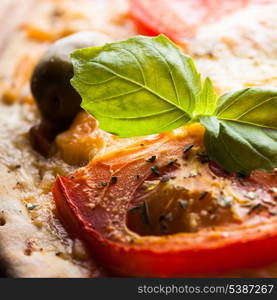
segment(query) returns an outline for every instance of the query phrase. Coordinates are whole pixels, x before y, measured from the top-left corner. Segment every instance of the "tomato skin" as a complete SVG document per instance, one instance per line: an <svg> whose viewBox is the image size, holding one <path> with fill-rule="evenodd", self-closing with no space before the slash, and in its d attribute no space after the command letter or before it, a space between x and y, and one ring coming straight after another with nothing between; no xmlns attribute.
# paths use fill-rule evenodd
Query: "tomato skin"
<svg viewBox="0 0 277 300"><path fill-rule="evenodd" d="M173 140L162 137L143 149L143 155L141 149L134 148L93 161L87 166L79 170L71 176L65 177L58 177L53 192L59 216L71 233L85 240L93 256L110 274L120 276L161 277L192 276L206 276L236 269L262 266L277 260L277 218L273 217L259 223L258 226L240 225L230 228L218 228L214 230L202 231L198 233L186 233L164 236L138 236L126 229L125 218L129 203L132 198L133 193L145 178L149 177L149 166L144 159L151 157L158 149L162 151L164 157L159 157L159 162L164 163L173 155L183 155L182 150L185 143L192 143L192 138L196 146L195 137L187 137L183 139ZM88 204L97 203L96 199L99 195L99 183L108 182L115 172L117 177L117 183L106 186L100 205L92 209ZM118 221L111 232L107 228L116 217ZM138 172L140 176L139 180L135 177ZM276 175L273 180L276 184ZM116 236L110 235L115 232Z"/></svg>

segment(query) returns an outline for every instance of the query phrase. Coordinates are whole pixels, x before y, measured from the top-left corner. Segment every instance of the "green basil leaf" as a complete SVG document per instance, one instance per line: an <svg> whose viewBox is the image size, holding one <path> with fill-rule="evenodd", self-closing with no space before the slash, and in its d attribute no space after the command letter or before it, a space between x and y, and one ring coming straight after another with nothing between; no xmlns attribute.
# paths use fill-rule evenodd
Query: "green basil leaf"
<svg viewBox="0 0 277 300"><path fill-rule="evenodd" d="M218 99L210 79L206 78L202 89L200 77L191 58L182 54L178 47L164 36L148 37L139 36L120 42L108 44L102 47L87 48L78 50L72 53L72 59L74 70L74 75L71 82L82 98L81 106L96 118L99 122L100 128L121 137L131 137L152 134L172 130L190 121L199 121L206 127L205 144L209 157L229 172L241 172L247 174L256 169L272 172L277 166L277 89L256 87L248 88L225 94Z"/></svg>
<svg viewBox="0 0 277 300"><path fill-rule="evenodd" d="M231 121L220 120L215 117L206 116L201 118L201 123L206 127L205 140L205 147L210 159L217 163L227 171L232 172L241 172L245 174L249 174L252 171L257 169L268 172L272 172L277 165L277 130L254 126L252 125L239 123Z"/></svg>
<svg viewBox="0 0 277 300"><path fill-rule="evenodd" d="M191 58L182 54L178 47L164 36L150 37L139 36L120 42L108 44L102 47L87 48L78 50L72 53L72 59L74 70L74 76L71 82L82 98L81 106L96 118L99 122L99 126L104 130L115 134L121 137L128 137L152 134L171 130L181 126L190 120L196 104L197 97L201 90L201 81Z"/></svg>
<svg viewBox="0 0 277 300"><path fill-rule="evenodd" d="M228 93L219 98L219 104L215 113L218 119L224 120L228 120L237 122L250 124L263 127L277 129L277 89L257 87L248 88L233 92Z"/></svg>
<svg viewBox="0 0 277 300"><path fill-rule="evenodd" d="M198 96L195 108L194 115L196 117L202 115L213 115L216 109L217 105L217 94L215 93L211 79L207 77L204 82L203 88L202 89Z"/></svg>

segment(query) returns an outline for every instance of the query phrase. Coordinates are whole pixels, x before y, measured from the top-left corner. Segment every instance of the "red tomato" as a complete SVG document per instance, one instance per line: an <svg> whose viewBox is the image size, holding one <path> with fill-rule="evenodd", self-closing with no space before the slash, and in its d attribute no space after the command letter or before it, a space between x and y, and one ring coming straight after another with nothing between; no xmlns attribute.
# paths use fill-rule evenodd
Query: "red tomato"
<svg viewBox="0 0 277 300"><path fill-rule="evenodd" d="M128 276L185 276L204 275L241 268L261 266L276 261L277 257L277 217L267 212L257 210L245 214L246 222L242 222L229 224L224 221L220 226L211 226L195 232L180 232L176 234L158 235L141 235L133 233L127 225L126 216L136 197L136 193L145 181L153 176L151 172L151 163L147 162L147 158L158 155L155 164L161 170L168 170L168 162L177 159L187 164L188 161L183 159L183 150L185 145L192 144L197 148L201 144L201 140L192 128L187 136L173 138L165 134L143 146L130 147L95 160L85 167L80 169L70 176L57 179L53 192L59 214L62 220L72 233L85 240L92 254L93 258L112 274ZM267 193L266 197L275 197L269 192L272 187L276 186L277 174L266 174L247 179L223 179L228 188L238 185L238 190L245 192L253 188ZM197 200L202 189L207 184L213 185L220 180L214 177L207 164L200 164L201 171L200 175L191 179L193 185L197 191ZM116 181L111 179L116 176Z"/></svg>
<svg viewBox="0 0 277 300"><path fill-rule="evenodd" d="M180 44L184 44L188 38L193 37L199 28L204 25L218 21L225 16L243 8L252 3L268 3L273 1L271 0L169 0L130 0L130 12L132 17L138 25L139 30L143 33L150 35L157 35L161 33L165 34L174 41Z"/></svg>

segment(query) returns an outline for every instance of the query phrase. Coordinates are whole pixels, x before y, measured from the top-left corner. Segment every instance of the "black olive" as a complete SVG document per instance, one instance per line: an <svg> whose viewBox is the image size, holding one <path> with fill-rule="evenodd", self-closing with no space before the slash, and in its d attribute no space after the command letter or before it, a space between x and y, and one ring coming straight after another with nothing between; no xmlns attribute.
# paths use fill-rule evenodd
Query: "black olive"
<svg viewBox="0 0 277 300"><path fill-rule="evenodd" d="M77 49L94 46L100 46L110 41L107 36L96 32L80 32L58 40L52 45L36 66L32 75L31 82L31 90L41 114L42 118L61 131L67 128L71 123L74 117L80 109L81 98L71 85L70 80L73 76L73 69L70 57L70 53Z"/></svg>
<svg viewBox="0 0 277 300"><path fill-rule="evenodd" d="M45 54L38 63L33 72L31 80L31 91L36 102L41 115L41 123L32 128L31 133L32 143L35 149L44 154L48 153L48 149L42 150L41 143L42 137L46 140L44 144L50 145L56 134L67 129L75 116L80 110L81 98L71 85L70 80L73 76L73 67L70 58L70 53L74 50L87 47L100 46L110 41L109 37L103 34L95 32L80 32L58 40L54 43ZM38 134L43 136L38 139Z"/></svg>

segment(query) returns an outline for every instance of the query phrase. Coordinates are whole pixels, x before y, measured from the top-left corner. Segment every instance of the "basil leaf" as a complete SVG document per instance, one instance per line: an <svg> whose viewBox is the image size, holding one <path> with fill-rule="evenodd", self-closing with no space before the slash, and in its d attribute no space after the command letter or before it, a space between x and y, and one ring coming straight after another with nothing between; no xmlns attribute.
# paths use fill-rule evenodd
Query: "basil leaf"
<svg viewBox="0 0 277 300"><path fill-rule="evenodd" d="M277 165L277 130L259 127L246 124L242 124L231 121L219 120L215 117L211 116L201 117L201 123L206 127L205 140L205 147L210 159L217 163L227 171L232 172L241 172L245 174L249 174L252 171L257 169L268 172L272 172Z"/></svg>
<svg viewBox="0 0 277 300"><path fill-rule="evenodd" d="M200 115L213 115L214 111L216 110L217 104L217 94L215 93L211 79L207 77L205 80L203 87L201 91L198 96L196 105L194 113L195 118L196 117Z"/></svg>
<svg viewBox="0 0 277 300"><path fill-rule="evenodd" d="M178 47L164 36L154 37L139 36L117 43L107 44L102 47L87 48L78 50L72 53L72 59L74 70L74 76L71 82L82 98L81 106L96 118L99 122L99 126L104 130L115 134L121 137L128 137L152 134L171 130L181 126L190 120L195 107L197 97L201 89L200 75L198 74L191 58L182 54Z"/></svg>
<svg viewBox="0 0 277 300"><path fill-rule="evenodd" d="M74 76L71 82L82 98L81 106L96 118L99 122L100 128L121 137L128 137L145 135L172 130L190 121L199 121L206 127L205 144L209 157L229 172L241 172L247 174L256 169L272 172L277 165L277 89L256 87L248 88L225 94L218 99L210 79L206 78L202 89L200 78L191 58L182 54L178 47L164 36L148 37L139 36L120 42L98 47L82 49L73 52L72 59L74 70Z"/></svg>
<svg viewBox="0 0 277 300"><path fill-rule="evenodd" d="M248 88L233 92L228 93L219 98L219 104L215 113L218 119L224 120L228 120L237 122L250 124L263 127L277 129L277 89L269 88L254 87L252 88Z"/></svg>

